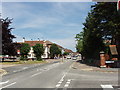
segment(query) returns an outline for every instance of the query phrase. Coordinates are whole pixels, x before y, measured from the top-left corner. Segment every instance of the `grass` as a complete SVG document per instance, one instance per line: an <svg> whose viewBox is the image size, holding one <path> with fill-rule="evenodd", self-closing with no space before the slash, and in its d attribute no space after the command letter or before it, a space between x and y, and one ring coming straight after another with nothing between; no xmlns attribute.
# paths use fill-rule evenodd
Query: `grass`
<svg viewBox="0 0 120 90"><path fill-rule="evenodd" d="M0 64L6 64L4 65L11 64L9 65L16 64L37 64L42 63L46 63L46 61L33 61L29 60L27 61L13 61L15 62L11 61L8 61L0 62Z"/></svg>

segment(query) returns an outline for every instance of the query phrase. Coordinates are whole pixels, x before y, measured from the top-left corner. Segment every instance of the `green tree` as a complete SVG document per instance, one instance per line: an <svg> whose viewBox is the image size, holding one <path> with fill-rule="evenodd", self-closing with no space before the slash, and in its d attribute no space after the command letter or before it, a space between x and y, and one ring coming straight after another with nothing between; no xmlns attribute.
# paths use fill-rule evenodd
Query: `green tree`
<svg viewBox="0 0 120 90"><path fill-rule="evenodd" d="M98 59L99 57L99 53L101 50L105 50L103 51L107 50L105 49L105 45L104 41L106 40L110 40L113 42L110 44L114 44L120 46L120 28L119 30L120 26L120 17L118 13L116 8L117 4L118 3L112 2L103 2L101 3L97 3L94 5L92 7L91 11L89 12L87 17L86 18L85 24L84 22L83 25L84 25L83 32L82 47L82 51L83 55L87 58L91 58ZM77 43L77 44L80 49L80 44L79 44L80 42ZM80 36L77 40L81 39ZM76 35L78 36L81 34Z"/></svg>
<svg viewBox="0 0 120 90"><path fill-rule="evenodd" d="M25 43L24 42L21 46L20 51L21 56L21 60L26 60L27 58L27 56L30 50L30 48L29 44Z"/></svg>
<svg viewBox="0 0 120 90"><path fill-rule="evenodd" d="M0 30L2 33L2 54L5 55L10 55L10 56L14 55L12 56L16 55L16 51L15 46L12 40L14 37L15 39L15 36L11 34L11 32L13 28L10 28L10 24L11 24L13 19L5 18L7 19L0 19L1 25L2 23L2 28Z"/></svg>
<svg viewBox="0 0 120 90"><path fill-rule="evenodd" d="M34 53L35 53L37 60L42 60L41 57L43 55L44 51L43 44L35 44L37 45L33 46Z"/></svg>
<svg viewBox="0 0 120 90"><path fill-rule="evenodd" d="M50 48L50 57L53 58L56 56L60 55L61 54L61 50L59 48L56 44L52 44Z"/></svg>
<svg viewBox="0 0 120 90"><path fill-rule="evenodd" d="M64 55L69 55L69 52L64 52L63 55L66 56Z"/></svg>
<svg viewBox="0 0 120 90"><path fill-rule="evenodd" d="M77 52L81 53L83 48L83 32L80 32L80 33L75 36L77 37L75 37L77 42L76 47Z"/></svg>

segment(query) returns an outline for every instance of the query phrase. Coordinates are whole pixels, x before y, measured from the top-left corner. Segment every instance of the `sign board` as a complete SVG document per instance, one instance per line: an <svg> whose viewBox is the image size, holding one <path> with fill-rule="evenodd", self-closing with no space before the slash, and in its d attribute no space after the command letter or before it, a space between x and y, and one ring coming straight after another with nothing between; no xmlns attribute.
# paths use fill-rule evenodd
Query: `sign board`
<svg viewBox="0 0 120 90"><path fill-rule="evenodd" d="M118 54L117 50L116 45L109 45L111 54L114 55L118 55Z"/></svg>
<svg viewBox="0 0 120 90"><path fill-rule="evenodd" d="M106 61L106 63L114 63L114 61Z"/></svg>

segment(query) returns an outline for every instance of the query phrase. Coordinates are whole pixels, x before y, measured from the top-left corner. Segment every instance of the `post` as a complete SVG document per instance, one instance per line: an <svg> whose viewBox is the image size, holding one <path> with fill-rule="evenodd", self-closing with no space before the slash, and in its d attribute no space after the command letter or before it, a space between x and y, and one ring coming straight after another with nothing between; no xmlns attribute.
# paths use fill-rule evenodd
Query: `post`
<svg viewBox="0 0 120 90"><path fill-rule="evenodd" d="M106 61L105 57L105 53L106 52L102 51L100 53L100 67L106 67L105 62Z"/></svg>

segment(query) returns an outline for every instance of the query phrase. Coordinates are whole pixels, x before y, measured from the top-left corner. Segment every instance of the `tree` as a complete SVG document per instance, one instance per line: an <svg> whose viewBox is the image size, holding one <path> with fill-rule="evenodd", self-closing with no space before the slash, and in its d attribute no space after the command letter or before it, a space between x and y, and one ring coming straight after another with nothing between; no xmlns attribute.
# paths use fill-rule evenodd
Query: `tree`
<svg viewBox="0 0 120 90"><path fill-rule="evenodd" d="M104 41L106 40L110 40L113 42L110 44L114 44L120 46L120 28L119 30L120 26L120 20L119 16L120 17L118 13L116 8L117 4L118 3L112 2L103 2L101 3L96 3L96 4L92 6L92 10L89 12L87 18L86 16L86 20L84 24L83 22L84 27L83 30L82 49L82 53L86 58L90 58L97 59L99 58L99 53L101 50L105 51L106 49L105 50L105 45ZM80 44L79 39L82 39L79 37L77 45L79 46L76 46L80 48ZM81 34L76 35L78 36Z"/></svg>
<svg viewBox="0 0 120 90"><path fill-rule="evenodd" d="M26 60L27 58L27 56L30 50L30 48L29 44L23 43L20 49L21 59L22 60Z"/></svg>
<svg viewBox="0 0 120 90"><path fill-rule="evenodd" d="M10 28L10 24L11 24L13 19L5 18L7 19L0 19L1 25L2 23L2 28L0 30L2 29L2 54L5 55L11 55L9 56L13 55L17 55L15 54L16 50L15 47L13 43L12 39L16 37L15 36L11 34L11 32L13 28Z"/></svg>
<svg viewBox="0 0 120 90"><path fill-rule="evenodd" d="M63 55L66 56L64 55L69 55L69 52L64 52Z"/></svg>
<svg viewBox="0 0 120 90"><path fill-rule="evenodd" d="M37 45L33 46L34 54L36 55L37 59L38 60L42 60L41 57L43 55L44 51L43 44L35 44Z"/></svg>
<svg viewBox="0 0 120 90"><path fill-rule="evenodd" d="M52 44L50 48L50 57L53 58L56 56L60 55L61 54L61 50L59 48L56 44Z"/></svg>
<svg viewBox="0 0 120 90"><path fill-rule="evenodd" d="M75 36L77 37L75 37L77 42L76 47L77 52L80 53L82 52L83 44L83 32L80 32L80 33Z"/></svg>

